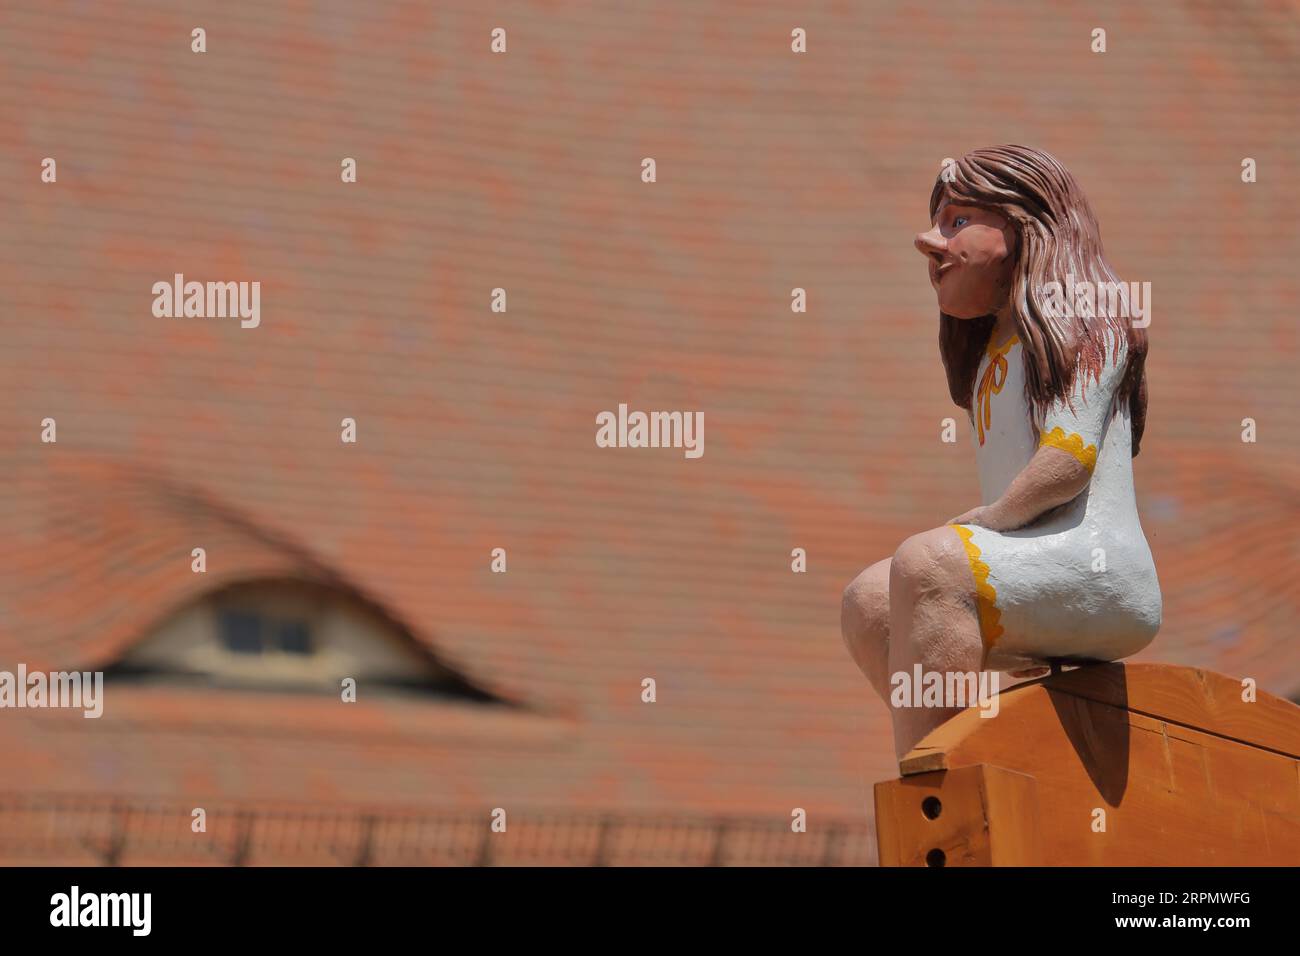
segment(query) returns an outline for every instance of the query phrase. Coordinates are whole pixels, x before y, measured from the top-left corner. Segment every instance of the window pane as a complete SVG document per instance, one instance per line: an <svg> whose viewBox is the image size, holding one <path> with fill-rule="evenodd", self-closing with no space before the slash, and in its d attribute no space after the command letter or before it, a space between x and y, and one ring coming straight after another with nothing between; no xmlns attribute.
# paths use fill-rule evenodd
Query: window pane
<svg viewBox="0 0 1300 956"><path fill-rule="evenodd" d="M261 619L258 615L243 611L226 610L220 613L220 626L221 638L227 649L235 653L249 653L256 654L262 652L262 636Z"/></svg>
<svg viewBox="0 0 1300 956"><path fill-rule="evenodd" d="M307 655L312 653L311 641L309 628L305 622L299 620L281 621L278 628L278 643L280 650L286 653Z"/></svg>

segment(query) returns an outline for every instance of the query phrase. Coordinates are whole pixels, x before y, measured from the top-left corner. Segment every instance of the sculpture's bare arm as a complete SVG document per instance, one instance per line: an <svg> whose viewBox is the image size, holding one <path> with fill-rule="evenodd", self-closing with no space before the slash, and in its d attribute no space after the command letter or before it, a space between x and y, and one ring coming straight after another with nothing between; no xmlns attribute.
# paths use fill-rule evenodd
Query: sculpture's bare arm
<svg viewBox="0 0 1300 956"><path fill-rule="evenodd" d="M1049 511L1075 499L1089 484L1091 472L1075 457L1055 447L1043 446L1038 449L1030 461L1011 482L1002 496L995 502L975 508L950 520L948 524L972 524L998 531L1008 531L1027 526Z"/></svg>

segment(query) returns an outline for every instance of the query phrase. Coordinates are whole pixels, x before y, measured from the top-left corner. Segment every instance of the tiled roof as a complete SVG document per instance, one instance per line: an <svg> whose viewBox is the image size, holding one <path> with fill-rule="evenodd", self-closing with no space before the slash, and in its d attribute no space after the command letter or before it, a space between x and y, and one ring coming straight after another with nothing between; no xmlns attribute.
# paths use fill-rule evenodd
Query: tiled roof
<svg viewBox="0 0 1300 956"><path fill-rule="evenodd" d="M1300 691L1296 523L1300 414L1296 386L1297 18L1292 4L1043 5L805 4L489 5L87 5L19 0L0 11L0 330L0 656L51 668L102 665L172 611L226 580L281 574L345 581L516 711L361 700L343 723L336 704L295 697L125 688L100 722L0 712L9 788L430 807L530 806L870 817L870 784L895 772L886 717L838 637L839 591L862 567L977 500L972 450L938 440L951 408L937 356L934 299L912 246L940 160L996 142L1031 142L1064 158L1089 192L1119 275L1154 284L1149 419L1135 478L1165 597L1165 628L1146 656L1251 676L1281 695ZM703 410L706 454L595 447L595 414L618 407ZM153 318L151 285L173 277L262 282L261 321ZM809 30L809 54L788 52L792 27ZM494 26L508 28L508 54L488 52ZM194 546L208 549L208 575L190 573ZM1108 29L1108 53L1088 51L1094 26ZM57 419L58 444L38 442L43 418ZM208 53L189 52L192 27L207 29ZM358 182L340 183L341 158L357 158ZM807 549L808 573L790 573L791 548ZM58 183L39 181L44 156L58 159ZM793 287L808 289L809 312L790 312ZM643 157L657 158L658 183L639 181ZM357 419L357 444L339 442L343 417ZM1259 161L1259 182L1239 181L1245 156ZM508 574L489 571L495 547L508 550ZM642 678L657 679L658 703L641 703ZM508 290L508 312L489 310L493 288ZM1239 440L1245 417L1257 420L1258 443Z"/></svg>

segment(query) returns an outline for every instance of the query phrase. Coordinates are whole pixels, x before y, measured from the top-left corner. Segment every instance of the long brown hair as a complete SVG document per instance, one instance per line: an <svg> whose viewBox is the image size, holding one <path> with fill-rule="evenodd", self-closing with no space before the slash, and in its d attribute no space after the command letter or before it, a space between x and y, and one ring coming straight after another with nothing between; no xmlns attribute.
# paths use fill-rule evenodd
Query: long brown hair
<svg viewBox="0 0 1300 956"><path fill-rule="evenodd" d="M1127 292L1120 293L1118 310L1109 296L1096 295L1096 314L1055 316L1047 309L1045 288L1049 282L1058 282L1072 301L1075 290L1064 288L1070 275L1076 282L1119 283L1116 275L1104 259L1099 227L1086 197L1069 171L1052 155L1030 147L1007 145L974 150L951 165L936 180L929 203L932 221L943 197L953 203L994 209L1010 221L1017 239L1009 300L1023 355L1026 398L1039 423L1050 404L1069 395L1078 369L1095 379L1099 378L1110 339L1126 336L1129 357L1116 402L1129 401L1132 427L1132 455L1137 456L1145 423L1147 398L1145 372L1147 338L1144 330L1131 326ZM939 344L951 396L956 405L971 411L975 377L995 322L994 315L964 321L940 312Z"/></svg>

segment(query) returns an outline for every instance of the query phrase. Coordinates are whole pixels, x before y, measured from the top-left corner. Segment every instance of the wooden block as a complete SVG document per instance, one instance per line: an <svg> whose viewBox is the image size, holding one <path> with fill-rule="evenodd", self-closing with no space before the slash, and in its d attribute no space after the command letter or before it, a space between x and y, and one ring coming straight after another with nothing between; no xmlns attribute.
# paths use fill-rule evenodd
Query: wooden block
<svg viewBox="0 0 1300 956"><path fill-rule="evenodd" d="M992 865L1002 858L1033 856L1050 865L1170 866L1193 865L1297 865L1300 854L1300 708L1261 692L1256 701L1242 701L1240 681L1208 672L1165 665L1112 665L1081 669L1016 687L1000 696L998 716L986 720L974 709L961 713L928 735L900 764L902 779L877 786L878 840L882 865L912 865L926 837L940 836L957 848L956 861ZM1031 778L1041 825L1022 837L1023 850L1004 829L1000 844L983 841L973 829L967 773L985 773L990 768ZM947 780L964 823L955 831L917 830L914 792L903 786L913 780L928 796L939 780ZM989 806L1015 805L1014 794Z"/></svg>
<svg viewBox="0 0 1300 956"><path fill-rule="evenodd" d="M980 866L1035 865L1040 863L1038 809L1034 778L988 764L954 770L915 775L875 785L875 799L880 866Z"/></svg>

